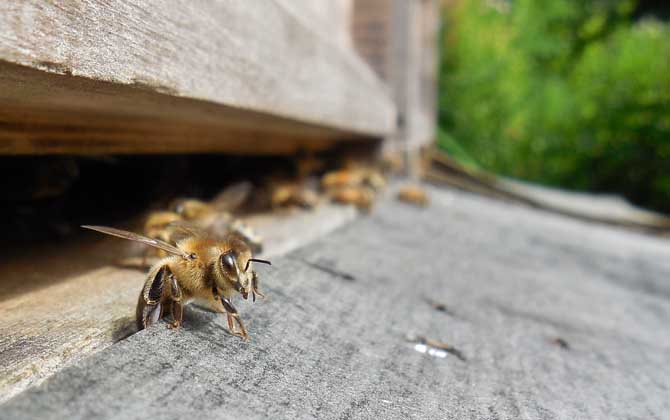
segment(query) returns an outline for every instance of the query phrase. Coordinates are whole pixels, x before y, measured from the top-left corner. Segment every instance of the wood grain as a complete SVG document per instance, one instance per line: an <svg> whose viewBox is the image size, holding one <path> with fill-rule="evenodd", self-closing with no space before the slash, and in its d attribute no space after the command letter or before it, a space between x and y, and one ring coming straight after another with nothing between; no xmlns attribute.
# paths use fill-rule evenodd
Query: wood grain
<svg viewBox="0 0 670 420"><path fill-rule="evenodd" d="M94 153L112 147L112 152L139 151L162 151L155 144L164 139L166 152L183 150L176 138L201 151L260 152L270 149L265 143L287 143L279 147L280 152L322 140L381 137L394 130L395 108L383 84L354 52L341 42L331 41L318 26L319 19L310 19L314 8L287 7L283 1L178 3L168 5L159 1L118 1L112 5L100 0L80 2L0 1L0 107L3 111L0 126L0 152L5 153L51 153L66 149L81 151L91 146ZM49 124L33 129L34 120L47 118ZM69 144L69 132L76 134Z"/></svg>

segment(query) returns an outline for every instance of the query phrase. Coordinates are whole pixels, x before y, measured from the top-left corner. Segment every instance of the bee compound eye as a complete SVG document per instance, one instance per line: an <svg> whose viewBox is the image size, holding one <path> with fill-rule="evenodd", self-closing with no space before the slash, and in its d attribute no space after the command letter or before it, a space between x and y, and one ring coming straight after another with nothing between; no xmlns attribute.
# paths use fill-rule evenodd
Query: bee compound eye
<svg viewBox="0 0 670 420"><path fill-rule="evenodd" d="M232 272L236 272L236 266L235 257L232 251L222 254L221 259L221 263L224 269Z"/></svg>

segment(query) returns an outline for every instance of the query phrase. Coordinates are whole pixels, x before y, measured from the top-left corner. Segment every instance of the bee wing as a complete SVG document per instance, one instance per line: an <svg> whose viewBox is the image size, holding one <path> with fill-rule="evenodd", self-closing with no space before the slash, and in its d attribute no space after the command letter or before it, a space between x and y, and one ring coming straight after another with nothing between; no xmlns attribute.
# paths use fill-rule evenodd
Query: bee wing
<svg viewBox="0 0 670 420"><path fill-rule="evenodd" d="M186 259L192 259L193 255L187 253L176 247L158 239L154 239L131 232L109 227L101 226L82 225L83 228L100 232L109 235L142 243L165 251L174 255L180 256Z"/></svg>
<svg viewBox="0 0 670 420"><path fill-rule="evenodd" d="M218 194L212 199L211 203L218 211L232 211L238 208L246 201L250 194L253 186L251 182L247 181L241 181L228 187Z"/></svg>

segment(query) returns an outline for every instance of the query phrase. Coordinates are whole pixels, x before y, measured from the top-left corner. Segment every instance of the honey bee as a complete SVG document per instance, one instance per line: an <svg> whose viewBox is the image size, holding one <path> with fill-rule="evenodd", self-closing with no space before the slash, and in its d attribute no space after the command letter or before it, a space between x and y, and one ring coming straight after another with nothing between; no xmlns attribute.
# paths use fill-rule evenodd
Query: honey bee
<svg viewBox="0 0 670 420"><path fill-rule="evenodd" d="M252 187L250 182L240 182L229 187L215 197L211 202L207 202L190 198L177 200L173 202L169 211L157 211L149 214L144 225L144 234L150 238L158 239L174 245L177 241L178 232L184 228L207 230L215 234L236 233L250 246L253 252L261 252L263 239L249 226L234 218L231 212L242 204L249 195ZM161 258L167 256L164 250L157 249L155 254ZM146 261L147 254L145 253L142 261Z"/></svg>
<svg viewBox="0 0 670 420"><path fill-rule="evenodd" d="M384 188L386 181L381 172L370 166L363 166L352 164L349 167L326 173L321 179L321 187L334 202L345 204L354 204L360 210L368 211L371 209L378 192Z"/></svg>
<svg viewBox="0 0 670 420"><path fill-rule="evenodd" d="M421 188L417 186L405 186L399 190L397 198L401 201L418 206L423 207L427 207L429 204L429 198L426 192Z"/></svg>
<svg viewBox="0 0 670 420"><path fill-rule="evenodd" d="M360 210L368 211L371 209L374 202L375 194L369 187L352 186L348 187L338 188L331 192L331 199L335 202L343 204L353 204Z"/></svg>
<svg viewBox="0 0 670 420"><path fill-rule="evenodd" d="M159 239L154 239L134 233L109 227L85 225L81 227L109 235L142 243L166 252L168 256L155 263L149 270L148 275L139 297L136 312L137 328L146 328L160 319L168 313L172 313L173 321L168 324L168 328L180 328L183 318L183 305L192 300L206 301L214 310L226 313L230 333L247 341L248 333L237 311L231 301L232 297L240 293L245 300L251 295L255 303L256 296L265 297L259 290L258 274L253 269L252 262L256 262L271 265L270 261L253 258L249 246L235 235L229 235L219 239L197 232L181 240L174 246Z"/></svg>
<svg viewBox="0 0 670 420"><path fill-rule="evenodd" d="M177 213L170 211L156 211L149 214L146 219L144 225L144 232L146 236L163 240L164 241L169 242L169 232L167 228L169 225L183 220L183 218Z"/></svg>
<svg viewBox="0 0 670 420"><path fill-rule="evenodd" d="M325 173L321 179L321 185L322 189L328 191L337 188L349 187L359 185L361 185L363 181L363 173L359 171L346 168Z"/></svg>
<svg viewBox="0 0 670 420"><path fill-rule="evenodd" d="M171 211L155 211L148 215L145 221L143 230L145 235L151 238L159 239L165 242L172 242L171 238L172 232L171 226L182 221L184 219L178 214ZM155 255L161 258L168 256L163 250L152 248L148 248L143 252L141 265L146 266L147 259L152 249L155 251Z"/></svg>
<svg viewBox="0 0 670 420"><path fill-rule="evenodd" d="M323 175L321 179L321 188L327 191L338 188L358 186L365 186L377 191L381 190L386 184L386 180L380 172L371 167L352 167L329 172Z"/></svg>
<svg viewBox="0 0 670 420"><path fill-rule="evenodd" d="M299 182L293 181L286 181L282 182L275 182L271 187L271 207L274 208L290 207L294 206L306 209L312 209L317 205L319 200L317 194Z"/></svg>
<svg viewBox="0 0 670 420"><path fill-rule="evenodd" d="M183 220L190 221L207 221L212 218L217 218L222 217L232 219L231 212L241 206L248 198L252 188L251 183L245 181L234 184L217 195L209 202L191 198L183 198L175 200L170 207L172 211L180 216Z"/></svg>

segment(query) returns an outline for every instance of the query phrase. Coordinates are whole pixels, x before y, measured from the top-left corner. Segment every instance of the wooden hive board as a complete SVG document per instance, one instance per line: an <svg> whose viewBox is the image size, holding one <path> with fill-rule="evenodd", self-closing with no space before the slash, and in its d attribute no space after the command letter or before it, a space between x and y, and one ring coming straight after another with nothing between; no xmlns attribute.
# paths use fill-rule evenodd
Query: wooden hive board
<svg viewBox="0 0 670 420"><path fill-rule="evenodd" d="M211 151L243 153L288 153L311 146L319 147L336 140L382 137L394 130L395 108L383 84L351 49L344 48L325 37L297 7L287 7L281 1L244 2L210 2L206 4L122 1L111 4L98 0L82 4L70 2L11 1L0 4L0 154L54 153L104 153Z"/></svg>

